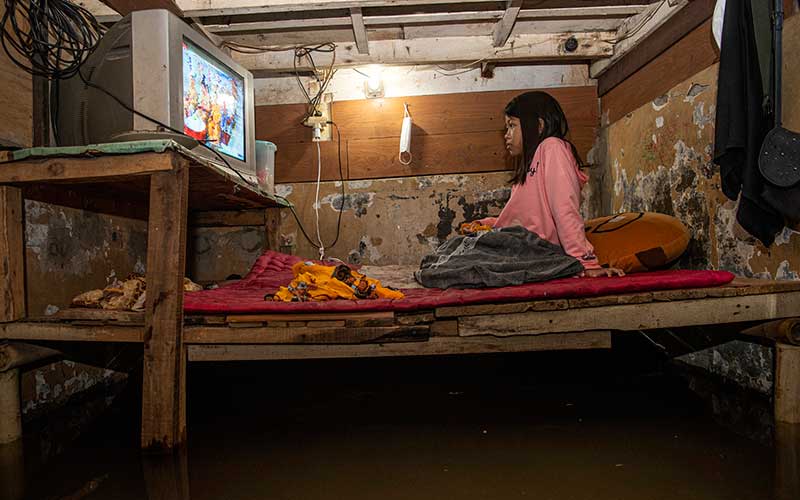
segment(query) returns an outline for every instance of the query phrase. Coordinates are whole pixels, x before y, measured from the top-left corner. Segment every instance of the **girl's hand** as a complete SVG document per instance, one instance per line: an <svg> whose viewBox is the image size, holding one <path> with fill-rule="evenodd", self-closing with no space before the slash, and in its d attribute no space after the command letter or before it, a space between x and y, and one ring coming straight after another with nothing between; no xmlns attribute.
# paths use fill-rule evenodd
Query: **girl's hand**
<svg viewBox="0 0 800 500"><path fill-rule="evenodd" d="M625 272L620 269L616 268L602 268L600 269L592 269L584 271L583 276L588 277L601 277L605 276L609 277L616 276L625 276Z"/></svg>
<svg viewBox="0 0 800 500"><path fill-rule="evenodd" d="M470 235L478 233L480 231L487 231L492 229L492 225L482 224L478 221L474 221L470 222L466 222L461 224L459 231L460 234L465 235Z"/></svg>

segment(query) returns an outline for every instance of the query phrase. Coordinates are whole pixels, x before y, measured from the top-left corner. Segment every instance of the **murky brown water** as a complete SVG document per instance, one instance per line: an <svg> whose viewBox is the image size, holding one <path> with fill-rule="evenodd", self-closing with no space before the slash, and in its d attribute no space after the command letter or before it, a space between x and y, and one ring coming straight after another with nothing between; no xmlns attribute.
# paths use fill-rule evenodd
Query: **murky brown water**
<svg viewBox="0 0 800 500"><path fill-rule="evenodd" d="M659 360L618 350L606 352L540 353L449 358L393 359L192 366L189 373L189 443L186 453L173 458L142 458L138 452L138 395L125 396L91 431L46 464L39 465L27 447L24 460L14 462L5 448L1 494L10 499L231 499L505 499L509 498L618 500L629 499L800 499L800 430L781 429L782 447L760 445L715 423L705 403L691 393L683 380L657 371Z"/></svg>

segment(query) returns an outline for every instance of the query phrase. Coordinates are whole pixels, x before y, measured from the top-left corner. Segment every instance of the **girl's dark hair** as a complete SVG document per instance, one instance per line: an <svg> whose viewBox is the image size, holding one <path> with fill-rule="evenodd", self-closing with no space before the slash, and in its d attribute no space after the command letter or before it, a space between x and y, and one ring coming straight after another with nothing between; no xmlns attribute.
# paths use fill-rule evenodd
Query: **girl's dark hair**
<svg viewBox="0 0 800 500"><path fill-rule="evenodd" d="M505 114L519 119L521 123L523 148L523 155L516 162L510 184L524 184L536 150L541 142L548 137L557 137L568 142L578 165L582 167L582 162L574 145L565 138L570 130L565 116L557 100L547 93L539 91L534 91L521 94L512 99L505 108ZM540 134L539 130L539 122L540 118L545 123Z"/></svg>

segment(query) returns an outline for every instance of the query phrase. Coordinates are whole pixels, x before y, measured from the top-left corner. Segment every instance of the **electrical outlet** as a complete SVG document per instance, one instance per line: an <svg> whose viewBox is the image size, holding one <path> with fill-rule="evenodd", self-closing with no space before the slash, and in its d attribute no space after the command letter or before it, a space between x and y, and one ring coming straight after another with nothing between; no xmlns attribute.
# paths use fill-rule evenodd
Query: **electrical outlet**
<svg viewBox="0 0 800 500"><path fill-rule="evenodd" d="M332 126L327 123L332 121L331 108L331 94L323 94L321 101L316 108L315 116L309 117L303 124L308 127L313 128L315 125L321 128L318 139L316 133L312 132L315 141L328 141L332 140Z"/></svg>

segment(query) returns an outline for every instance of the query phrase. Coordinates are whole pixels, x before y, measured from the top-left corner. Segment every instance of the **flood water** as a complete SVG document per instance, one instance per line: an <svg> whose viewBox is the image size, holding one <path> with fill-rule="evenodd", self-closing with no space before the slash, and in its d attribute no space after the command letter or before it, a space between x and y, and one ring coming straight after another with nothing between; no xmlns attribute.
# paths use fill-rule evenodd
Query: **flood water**
<svg viewBox="0 0 800 500"><path fill-rule="evenodd" d="M1 493L11 499L170 499L191 500L286 499L505 499L510 498L620 500L629 499L800 499L800 431L782 429L783 445L777 447L744 437L715 421L707 403L689 390L685 380L667 371L664 361L635 348L607 351L507 354L453 357L189 365L188 443L186 452L169 458L144 457L138 452L139 394L130 389L83 435L45 463L38 463L27 446L25 458L15 463L5 453Z"/></svg>

